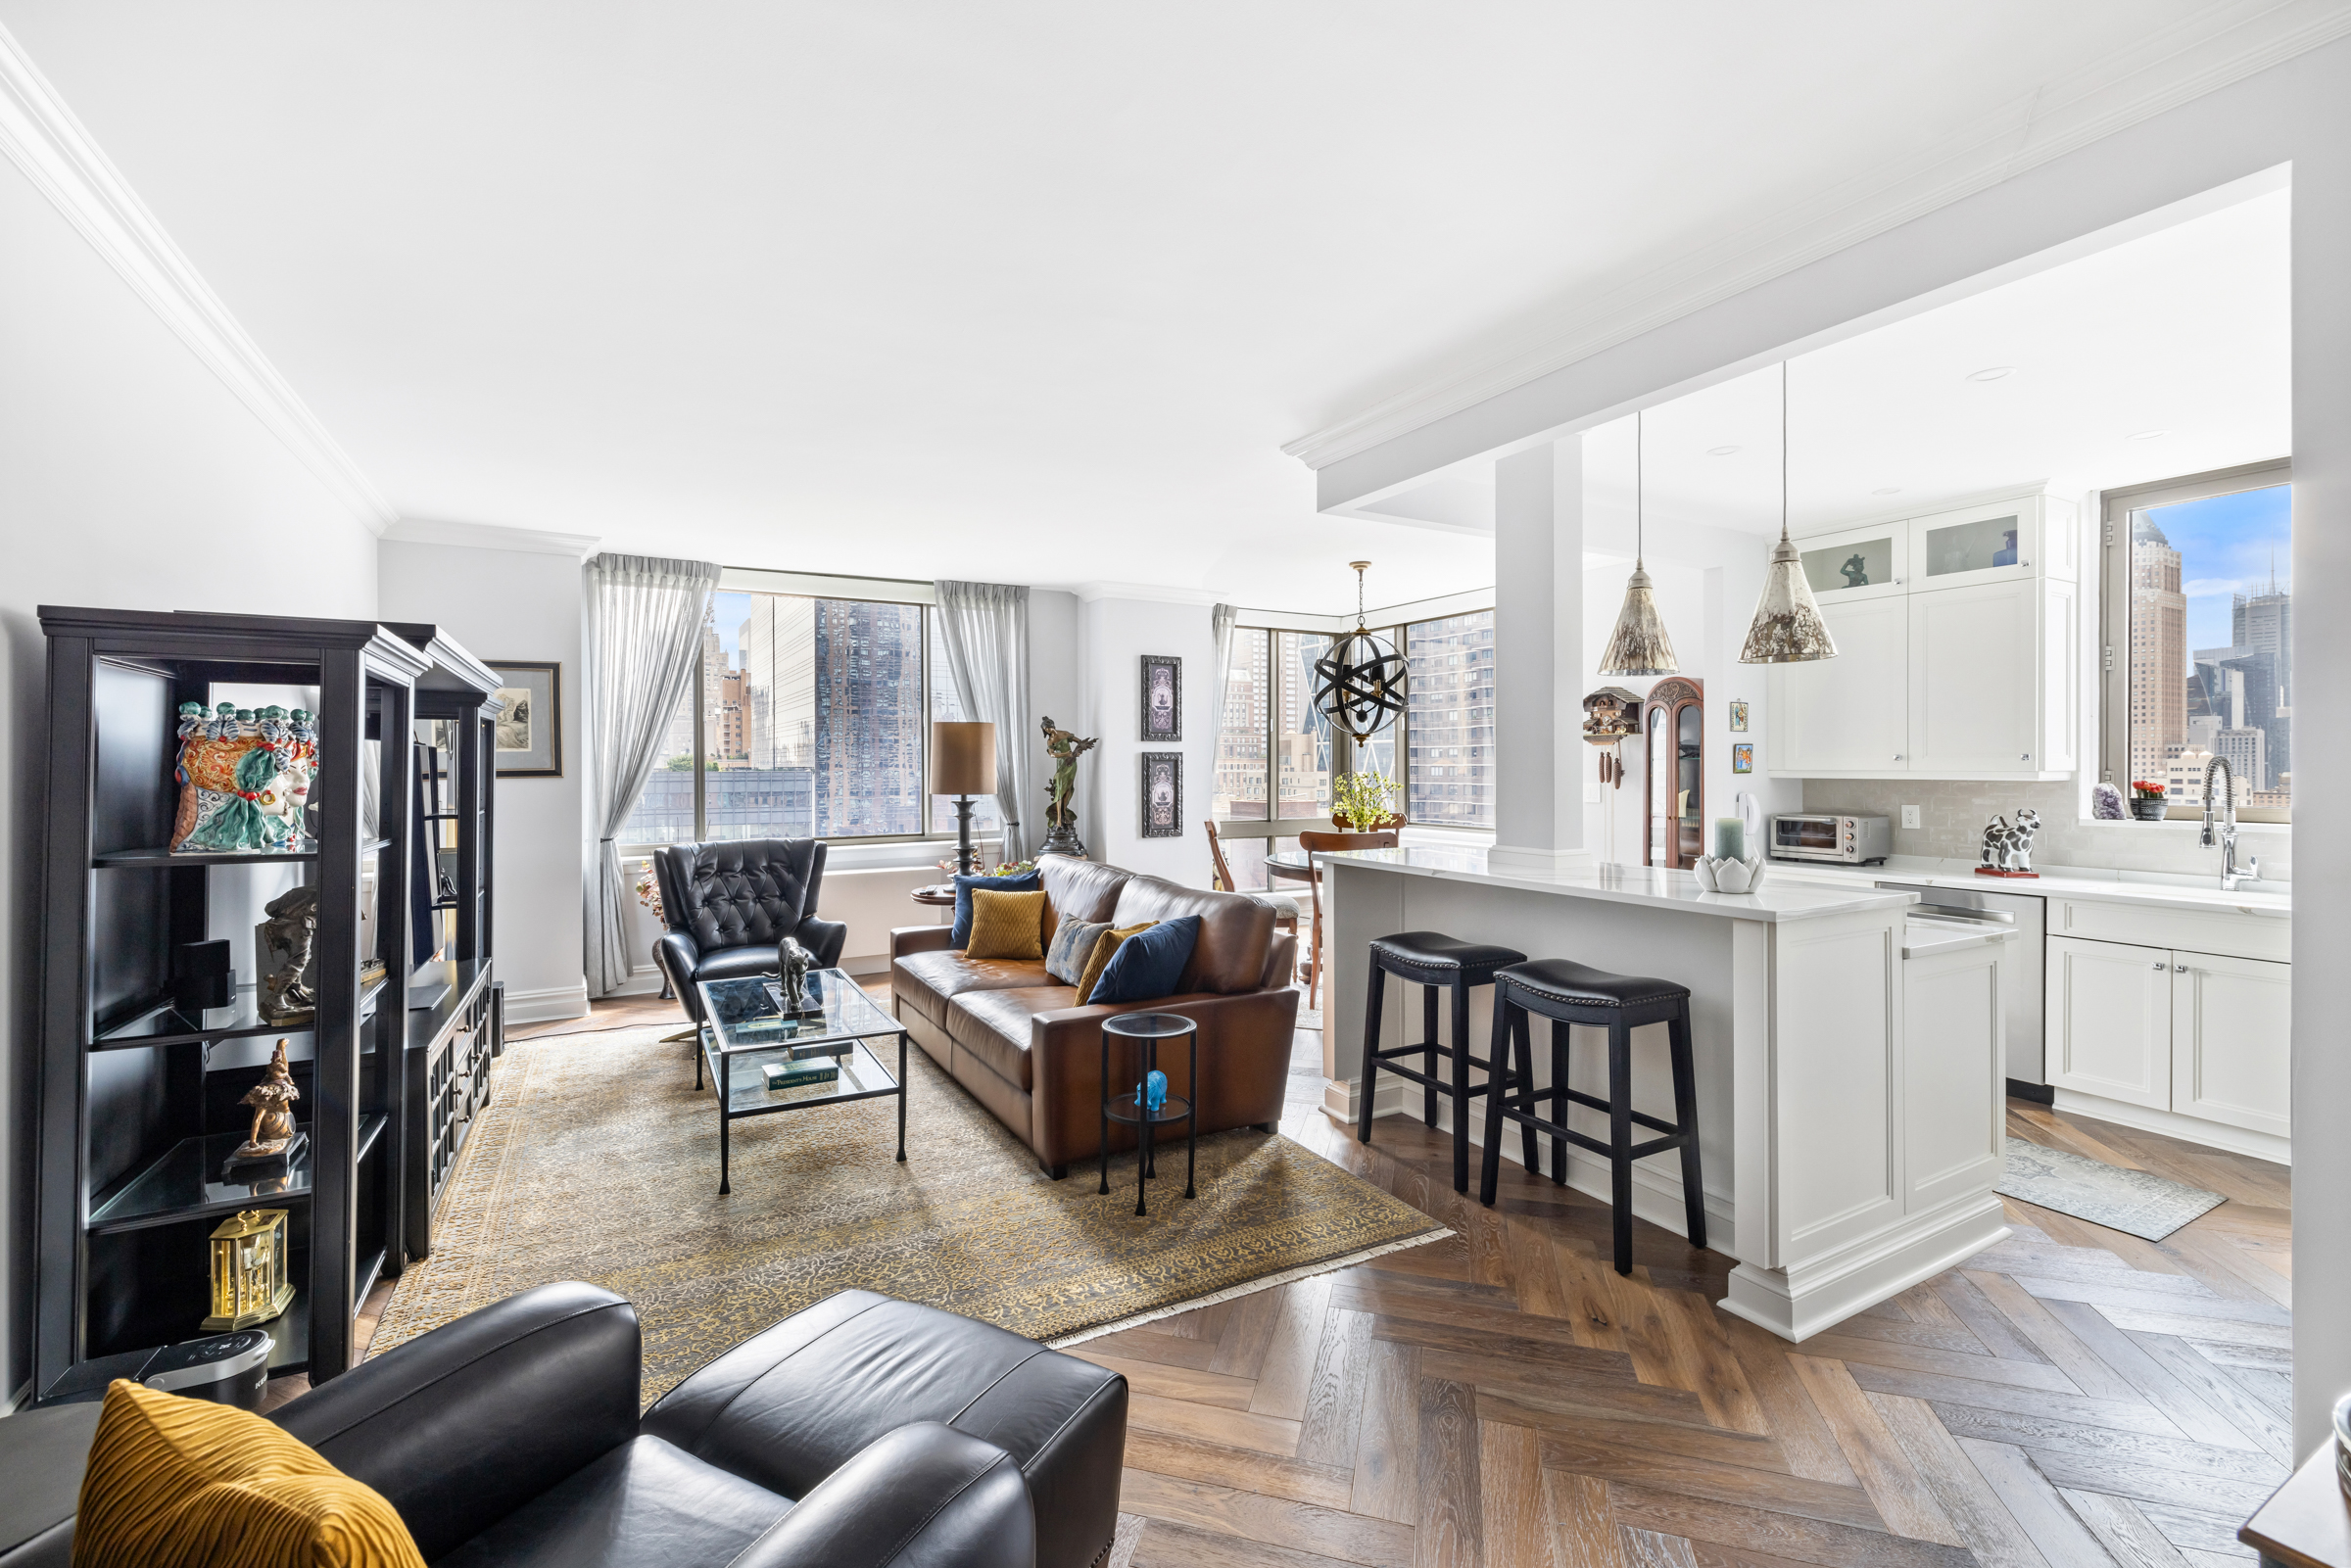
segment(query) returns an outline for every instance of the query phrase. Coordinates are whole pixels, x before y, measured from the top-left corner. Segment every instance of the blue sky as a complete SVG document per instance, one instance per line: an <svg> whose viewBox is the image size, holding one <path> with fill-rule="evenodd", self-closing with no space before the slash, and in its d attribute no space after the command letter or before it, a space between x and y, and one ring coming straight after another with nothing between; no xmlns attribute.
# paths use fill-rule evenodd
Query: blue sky
<svg viewBox="0 0 2351 1568"><path fill-rule="evenodd" d="M2290 487L2278 486L2151 509L2148 514L2182 555L2183 588L2187 597L2187 634L2189 650L2230 645L2231 634L2231 594L2267 592L2274 549L2278 587L2290 591Z"/></svg>

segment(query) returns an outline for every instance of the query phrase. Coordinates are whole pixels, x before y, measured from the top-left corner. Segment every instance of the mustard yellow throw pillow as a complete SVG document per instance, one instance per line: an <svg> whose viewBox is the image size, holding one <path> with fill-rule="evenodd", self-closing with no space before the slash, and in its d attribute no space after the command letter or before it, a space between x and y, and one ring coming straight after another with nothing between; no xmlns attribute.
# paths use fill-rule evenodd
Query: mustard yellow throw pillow
<svg viewBox="0 0 2351 1568"><path fill-rule="evenodd" d="M973 920L965 957L972 959L1034 960L1043 958L1042 926L1046 896L1042 891L1016 892L976 889L972 892Z"/></svg>
<svg viewBox="0 0 2351 1568"><path fill-rule="evenodd" d="M1088 1004L1097 981L1122 942L1151 927L1156 922L1144 922L1131 927L1105 930L1098 939L1076 988L1078 1005Z"/></svg>
<svg viewBox="0 0 2351 1568"><path fill-rule="evenodd" d="M343 1474L312 1449L268 1420L232 1406L154 1391L118 1379L108 1387L80 1493L72 1556L72 1568L424 1568L418 1549L397 1512L378 1492Z"/></svg>

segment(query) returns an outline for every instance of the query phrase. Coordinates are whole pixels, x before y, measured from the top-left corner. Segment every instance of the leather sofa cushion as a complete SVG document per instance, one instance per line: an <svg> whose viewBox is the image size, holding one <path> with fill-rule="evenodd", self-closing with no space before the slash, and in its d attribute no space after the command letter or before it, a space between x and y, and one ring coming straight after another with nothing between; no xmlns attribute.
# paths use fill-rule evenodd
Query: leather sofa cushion
<svg viewBox="0 0 2351 1568"><path fill-rule="evenodd" d="M692 1455L659 1437L640 1437L612 1450L440 1559L435 1568L630 1568L658 1563L667 1568L722 1568L792 1507L790 1498Z"/></svg>
<svg viewBox="0 0 2351 1568"><path fill-rule="evenodd" d="M1039 986L1050 983L1041 960L972 960L958 950L946 949L908 954L892 960L892 992L943 1029L947 1026L948 1002L964 992Z"/></svg>
<svg viewBox="0 0 2351 1568"><path fill-rule="evenodd" d="M946 1030L960 1048L973 1054L1003 1077L1025 1091L1033 1092L1030 1040L1030 1020L1037 1013L1075 1006L1076 990L1067 985L1046 985L1030 988L969 992L955 998L948 1007Z"/></svg>
<svg viewBox="0 0 2351 1568"><path fill-rule="evenodd" d="M1201 917L1200 932L1191 956L1175 987L1176 992L1205 991L1227 995L1260 988L1274 928L1274 911L1245 895L1192 888L1152 877L1129 876L1120 890L1114 923L1122 927L1190 915Z"/></svg>
<svg viewBox="0 0 2351 1568"><path fill-rule="evenodd" d="M1108 924L1118 904L1121 889L1132 874L1114 867L1063 855L1039 856L1038 871L1057 918ZM1131 919L1116 924L1135 924Z"/></svg>

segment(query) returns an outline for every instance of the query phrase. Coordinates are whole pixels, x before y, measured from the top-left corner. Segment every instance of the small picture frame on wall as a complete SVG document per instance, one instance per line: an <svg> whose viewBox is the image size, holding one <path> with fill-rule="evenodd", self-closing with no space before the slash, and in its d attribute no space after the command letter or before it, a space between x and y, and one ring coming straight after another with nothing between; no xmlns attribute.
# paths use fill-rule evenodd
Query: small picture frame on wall
<svg viewBox="0 0 2351 1568"><path fill-rule="evenodd" d="M497 775L502 778L561 778L562 768L560 667L558 662L486 660L502 682L495 695L505 705L495 725L495 759Z"/></svg>
<svg viewBox="0 0 2351 1568"><path fill-rule="evenodd" d="M1753 742L1741 742L1732 744L1732 770L1734 774L1751 774L1753 770Z"/></svg>
<svg viewBox="0 0 2351 1568"><path fill-rule="evenodd" d="M1174 838L1183 834L1182 769L1183 757L1181 752L1143 752L1139 771L1140 835L1145 838Z"/></svg>
<svg viewBox="0 0 2351 1568"><path fill-rule="evenodd" d="M1182 740L1181 677L1182 658L1176 656L1140 655L1140 692L1141 739L1147 742L1169 742Z"/></svg>
<svg viewBox="0 0 2351 1568"><path fill-rule="evenodd" d="M1729 730L1734 733L1746 733L1749 729L1749 701L1742 699L1732 699L1729 704Z"/></svg>

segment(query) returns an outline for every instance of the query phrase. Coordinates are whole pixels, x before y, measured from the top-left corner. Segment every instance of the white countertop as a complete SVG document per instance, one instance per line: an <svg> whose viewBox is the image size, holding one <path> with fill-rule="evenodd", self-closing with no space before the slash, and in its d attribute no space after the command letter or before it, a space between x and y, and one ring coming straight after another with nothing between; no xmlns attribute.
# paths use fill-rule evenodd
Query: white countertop
<svg viewBox="0 0 2351 1568"><path fill-rule="evenodd" d="M1486 849L1416 846L1397 849L1338 851L1317 855L1321 862L1389 873L1484 883L1507 888L1770 923L1786 922L1909 904L1916 895L1879 891L1845 876L1823 881L1781 877L1781 867L1773 866L1757 892L1734 895L1705 892L1691 872L1608 864L1562 872L1511 868L1488 870Z"/></svg>
<svg viewBox="0 0 2351 1568"><path fill-rule="evenodd" d="M1995 878L1975 875L1968 863L1897 856L1877 867L1850 867L1809 862L1771 862L1774 878L1837 886L1872 885L1889 880L1991 893L2071 898L2157 907L2189 908L2285 919L2291 912L2290 884L2266 883L2260 891L2245 887L2224 893L2216 877L2198 882L2155 879L2147 874L2128 874L2089 868L2051 867L2035 879Z"/></svg>

